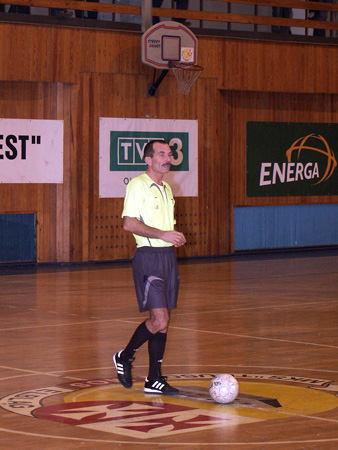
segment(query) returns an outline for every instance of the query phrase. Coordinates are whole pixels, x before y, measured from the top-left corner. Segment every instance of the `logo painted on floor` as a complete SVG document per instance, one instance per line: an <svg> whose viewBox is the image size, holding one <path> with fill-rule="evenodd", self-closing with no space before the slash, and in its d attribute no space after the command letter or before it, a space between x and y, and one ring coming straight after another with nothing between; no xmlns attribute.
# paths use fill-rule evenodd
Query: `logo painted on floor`
<svg viewBox="0 0 338 450"><path fill-rule="evenodd" d="M133 389L127 390L120 385L115 378L96 379L70 383L57 386L27 390L8 395L0 400L0 407L7 411L28 417L52 421L78 427L137 439L162 438L184 433L205 432L219 428L219 433L226 433L232 427L267 420L279 419L318 414L338 407L338 385L329 380L301 377L254 374L232 374L239 380L240 392L235 401L227 405L216 404L211 398L208 391L210 380L217 374L186 374L169 376L170 383L180 389L180 395L171 397L143 393L143 380L135 380Z"/></svg>

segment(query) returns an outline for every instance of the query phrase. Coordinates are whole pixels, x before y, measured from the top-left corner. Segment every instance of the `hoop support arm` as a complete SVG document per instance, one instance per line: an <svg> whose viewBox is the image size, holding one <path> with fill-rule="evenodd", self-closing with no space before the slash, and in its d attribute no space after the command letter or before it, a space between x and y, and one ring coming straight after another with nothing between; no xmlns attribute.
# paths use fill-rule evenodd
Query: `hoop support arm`
<svg viewBox="0 0 338 450"><path fill-rule="evenodd" d="M164 69L157 80L155 81L156 68L155 70L154 68L154 74L153 83L151 84L149 83L147 87L147 95L151 97L154 97L156 93L156 91L159 86L169 71L169 69Z"/></svg>

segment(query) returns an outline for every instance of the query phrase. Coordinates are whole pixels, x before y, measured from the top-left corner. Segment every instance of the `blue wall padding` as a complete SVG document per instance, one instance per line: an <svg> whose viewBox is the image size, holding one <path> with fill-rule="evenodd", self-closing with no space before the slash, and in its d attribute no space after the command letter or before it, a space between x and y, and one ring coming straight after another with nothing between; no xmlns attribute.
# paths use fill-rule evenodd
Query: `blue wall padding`
<svg viewBox="0 0 338 450"><path fill-rule="evenodd" d="M334 245L338 245L338 205L299 205L279 206L257 207L240 207L234 208L234 228L235 250L268 249L272 248L295 247L321 246Z"/></svg>

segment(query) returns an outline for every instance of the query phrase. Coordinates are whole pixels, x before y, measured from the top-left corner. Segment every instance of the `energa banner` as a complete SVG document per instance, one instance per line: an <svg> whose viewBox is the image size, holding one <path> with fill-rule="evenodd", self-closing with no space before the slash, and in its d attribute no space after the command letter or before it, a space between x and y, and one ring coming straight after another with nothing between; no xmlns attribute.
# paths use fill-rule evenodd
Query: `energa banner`
<svg viewBox="0 0 338 450"><path fill-rule="evenodd" d="M338 194L338 177L337 166L338 144L338 125L333 123L309 123L247 122L247 197L295 196L322 196Z"/></svg>
<svg viewBox="0 0 338 450"><path fill-rule="evenodd" d="M132 178L139 175L148 169L143 159L144 146L150 141L159 139L168 142L173 154L172 164L170 172L165 175L165 179L170 185L176 197L198 196L198 124L196 120L175 120L108 118L100 118L99 169L99 196L105 198L124 198L126 186Z"/></svg>
<svg viewBox="0 0 338 450"><path fill-rule="evenodd" d="M63 120L7 119L0 119L0 183L63 183Z"/></svg>

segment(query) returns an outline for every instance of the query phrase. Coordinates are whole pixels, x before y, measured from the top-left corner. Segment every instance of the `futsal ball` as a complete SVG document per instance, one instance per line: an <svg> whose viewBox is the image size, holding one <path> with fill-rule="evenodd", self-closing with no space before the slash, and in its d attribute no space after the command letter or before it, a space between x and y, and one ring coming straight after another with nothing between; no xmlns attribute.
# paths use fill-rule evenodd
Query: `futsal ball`
<svg viewBox="0 0 338 450"><path fill-rule="evenodd" d="M228 374L220 374L213 378L210 383L209 392L213 400L218 403L226 404L231 402L236 399L239 391L239 386L237 381L232 375Z"/></svg>

